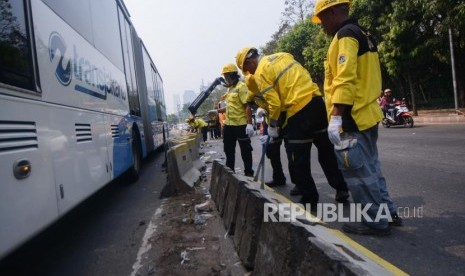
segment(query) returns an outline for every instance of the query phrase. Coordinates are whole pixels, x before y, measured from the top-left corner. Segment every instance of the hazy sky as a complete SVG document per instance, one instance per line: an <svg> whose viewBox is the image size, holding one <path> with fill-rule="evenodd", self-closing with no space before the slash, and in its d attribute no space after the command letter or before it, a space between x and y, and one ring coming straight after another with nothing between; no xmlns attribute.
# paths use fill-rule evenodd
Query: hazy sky
<svg viewBox="0 0 465 276"><path fill-rule="evenodd" d="M249 46L261 47L265 45L277 30L284 10L284 0L153 0L124 0L136 29L144 42L156 66L160 72L164 82L165 99L169 113L175 112L172 94L179 94L182 102L182 95L185 90L193 90L198 94L203 80L206 85L220 76L222 67L228 63L235 63L235 57L237 52L244 47Z"/></svg>

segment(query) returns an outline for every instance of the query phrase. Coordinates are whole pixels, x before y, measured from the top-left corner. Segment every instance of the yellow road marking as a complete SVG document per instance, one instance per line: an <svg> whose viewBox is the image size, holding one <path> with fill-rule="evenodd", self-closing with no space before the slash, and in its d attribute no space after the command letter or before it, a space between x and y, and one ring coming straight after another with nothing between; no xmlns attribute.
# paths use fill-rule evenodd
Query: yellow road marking
<svg viewBox="0 0 465 276"><path fill-rule="evenodd" d="M328 230L341 239L359 251L368 258L372 260L374 262L383 267L387 270L391 272L395 275L409 275L397 267L382 258L368 249L358 243L346 235L342 232L336 229L328 228Z"/></svg>
<svg viewBox="0 0 465 276"><path fill-rule="evenodd" d="M356 249L369 259L375 263L389 271L394 275L398 276L409 275L394 265L385 260L373 252L358 243L349 237L339 230L328 227L326 223L306 210L305 209L306 215L311 217L313 222L318 222L316 223L321 224L327 228L327 230L351 246ZM287 203L294 203L286 197L281 194L277 192L269 186L265 185L265 189L273 192L282 200Z"/></svg>

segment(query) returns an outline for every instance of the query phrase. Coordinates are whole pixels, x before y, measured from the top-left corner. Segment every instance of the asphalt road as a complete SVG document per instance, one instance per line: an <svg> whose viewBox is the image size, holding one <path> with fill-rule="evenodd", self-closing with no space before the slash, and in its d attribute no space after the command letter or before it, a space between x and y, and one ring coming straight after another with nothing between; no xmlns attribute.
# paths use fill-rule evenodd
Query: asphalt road
<svg viewBox="0 0 465 276"><path fill-rule="evenodd" d="M161 203L159 198L160 193L166 182L166 173L162 172L163 153L158 153L144 161L144 167L138 182L128 185L124 178L117 179L89 198L55 224L19 249L0 263L0 275L80 275L131 275L142 239L148 224Z"/></svg>
<svg viewBox="0 0 465 276"><path fill-rule="evenodd" d="M404 218L404 226L393 228L392 235L387 237L376 237L349 235L352 239L411 275L465 275L465 203L465 165L465 125L457 124L454 125L420 125L413 128L380 128L378 146L382 168L391 196L398 207L399 215ZM320 194L320 202L334 203L334 192L328 184L318 163L316 148L312 147L312 173ZM261 153L261 147L257 137L253 137L254 153L254 166L256 169ZM286 186L275 189L292 200L297 201L299 197L289 197L289 190L293 187L288 176L288 182ZM268 161L266 169L266 179L271 179L271 169ZM287 161L283 145L282 154L283 167L287 168ZM329 223L329 227L342 229L343 223ZM236 164L242 167L242 163Z"/></svg>
<svg viewBox="0 0 465 276"><path fill-rule="evenodd" d="M382 167L391 195L404 218L404 226L395 228L390 237L371 237L352 235L350 237L376 254L412 275L465 275L465 221L464 156L465 125L421 125L410 129L398 128L380 129L379 148ZM130 275L147 225L160 204L159 195L166 181L166 174L162 172L163 154L159 153L146 162L140 179L136 184L128 185L121 179L112 183L90 198L53 226L0 263L0 275ZM334 192L330 187L317 161L316 150L312 149L312 173L320 193L320 201L334 203ZM257 136L252 138L254 147L254 169L258 165L261 148ZM288 176L288 185L276 190L288 197L291 187ZM243 167L237 146L236 167ZM341 229L343 223L329 223L329 227ZM272 172L267 162L266 175L269 180ZM285 168L287 164L283 146L282 157ZM213 141L221 148L221 140ZM292 201L300 197L290 197Z"/></svg>

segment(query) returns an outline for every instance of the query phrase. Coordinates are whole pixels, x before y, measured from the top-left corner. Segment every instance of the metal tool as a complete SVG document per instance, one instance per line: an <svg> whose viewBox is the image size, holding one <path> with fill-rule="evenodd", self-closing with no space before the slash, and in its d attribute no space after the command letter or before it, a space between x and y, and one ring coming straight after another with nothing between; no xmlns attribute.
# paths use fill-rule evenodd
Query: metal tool
<svg viewBox="0 0 465 276"><path fill-rule="evenodd" d="M217 77L214 81L207 89L199 94L196 99L192 102L188 108L192 115L196 115L197 110L200 106L208 97L211 93L216 87L218 85L222 83L225 84L225 80L221 77Z"/></svg>
<svg viewBox="0 0 465 276"><path fill-rule="evenodd" d="M265 180L264 179L264 173L265 161L265 157L270 140L270 136L268 136L266 141L265 144L262 145L262 153L260 161L258 166L257 171L255 175L253 180L256 181L257 181L260 174L261 172L261 176L260 183L261 181L260 188L263 189L264 189Z"/></svg>

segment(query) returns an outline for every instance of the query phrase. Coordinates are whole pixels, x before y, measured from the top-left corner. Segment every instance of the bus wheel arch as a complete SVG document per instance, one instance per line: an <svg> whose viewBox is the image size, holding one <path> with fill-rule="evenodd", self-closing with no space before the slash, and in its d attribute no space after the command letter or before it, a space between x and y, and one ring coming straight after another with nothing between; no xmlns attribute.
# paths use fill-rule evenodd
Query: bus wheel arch
<svg viewBox="0 0 465 276"><path fill-rule="evenodd" d="M131 146L132 152L133 164L129 169L128 174L129 180L132 184L132 182L136 182L139 178L142 166L142 151L140 133L138 129L137 125L134 124L134 125L131 132L132 132L131 137Z"/></svg>

